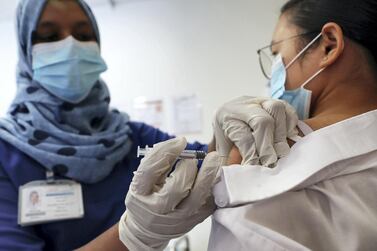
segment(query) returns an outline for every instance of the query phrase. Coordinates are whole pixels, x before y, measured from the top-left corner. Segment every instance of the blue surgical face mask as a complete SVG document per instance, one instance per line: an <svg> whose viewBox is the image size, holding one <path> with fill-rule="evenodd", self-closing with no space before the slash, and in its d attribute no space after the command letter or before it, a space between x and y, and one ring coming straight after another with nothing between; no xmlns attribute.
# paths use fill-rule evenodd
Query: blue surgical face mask
<svg viewBox="0 0 377 251"><path fill-rule="evenodd" d="M39 83L43 87L52 94L58 98L71 103L78 103L87 97L95 84L99 79L99 75L108 69L100 54L99 45L95 42L81 42L70 36L65 39L57 42L43 43L34 45L32 49L32 57L33 79Z"/></svg>
<svg viewBox="0 0 377 251"><path fill-rule="evenodd" d="M293 90L286 90L285 86L287 75L286 71L307 49L316 41L320 38L321 34L319 34L316 38L311 41L295 58L285 67L282 56L280 54L276 56L272 68L272 74L270 82L270 94L272 98L284 100L294 107L296 109L299 119L302 120L308 119L310 114L310 108L312 93L312 91L304 88L307 84L321 73L325 68L322 68L306 81L302 84L300 88Z"/></svg>

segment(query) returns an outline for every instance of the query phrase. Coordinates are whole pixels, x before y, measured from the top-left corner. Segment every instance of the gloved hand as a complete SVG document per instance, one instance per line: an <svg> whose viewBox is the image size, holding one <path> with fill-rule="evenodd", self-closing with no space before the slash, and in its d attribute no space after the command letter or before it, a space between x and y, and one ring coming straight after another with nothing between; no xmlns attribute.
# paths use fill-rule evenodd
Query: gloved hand
<svg viewBox="0 0 377 251"><path fill-rule="evenodd" d="M184 138L179 138L160 143L155 145L153 150L146 155L138 169L135 173L128 193L125 202L127 210L123 215L119 223L119 233L120 239L130 251L163 250L171 239L177 238L186 233L213 213L215 206L211 191L215 181L218 168L223 165L222 160L216 152L210 153L205 159L199 171L196 160L182 160L178 162L174 171L167 177L177 159L178 155L185 149L187 143Z"/></svg>
<svg viewBox="0 0 377 251"><path fill-rule="evenodd" d="M294 108L284 101L268 98L259 98L244 96L233 100L223 105L216 113L213 125L216 142L216 151L223 157L228 156L233 144L238 148L243 158L242 164L261 165L272 167L275 165L278 159L285 156L289 153L290 149L286 139L298 135L296 127L298 122L298 117Z"/></svg>

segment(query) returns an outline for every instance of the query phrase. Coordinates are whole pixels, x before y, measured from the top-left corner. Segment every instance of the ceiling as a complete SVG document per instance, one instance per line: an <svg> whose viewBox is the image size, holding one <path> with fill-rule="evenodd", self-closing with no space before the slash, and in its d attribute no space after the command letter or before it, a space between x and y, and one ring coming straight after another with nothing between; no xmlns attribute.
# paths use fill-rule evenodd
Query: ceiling
<svg viewBox="0 0 377 251"><path fill-rule="evenodd" d="M20 1L16 0L0 0L0 22L5 21L9 21L13 20L15 11L18 3ZM86 1L89 5L93 7L101 5L110 5L114 2L116 4L122 2L129 1L131 0L86 0Z"/></svg>

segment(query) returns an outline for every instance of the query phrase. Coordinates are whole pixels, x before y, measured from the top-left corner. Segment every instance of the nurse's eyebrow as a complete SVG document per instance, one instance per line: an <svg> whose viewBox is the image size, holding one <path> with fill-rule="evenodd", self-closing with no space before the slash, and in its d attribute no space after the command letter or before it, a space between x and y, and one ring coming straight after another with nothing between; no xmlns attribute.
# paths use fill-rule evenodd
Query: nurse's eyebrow
<svg viewBox="0 0 377 251"><path fill-rule="evenodd" d="M92 25L87 21L79 21L75 23L75 28L84 28L88 27L92 28Z"/></svg>
<svg viewBox="0 0 377 251"><path fill-rule="evenodd" d="M38 24L38 28L53 28L57 27L56 23L55 23L51 21L40 21L42 22Z"/></svg>

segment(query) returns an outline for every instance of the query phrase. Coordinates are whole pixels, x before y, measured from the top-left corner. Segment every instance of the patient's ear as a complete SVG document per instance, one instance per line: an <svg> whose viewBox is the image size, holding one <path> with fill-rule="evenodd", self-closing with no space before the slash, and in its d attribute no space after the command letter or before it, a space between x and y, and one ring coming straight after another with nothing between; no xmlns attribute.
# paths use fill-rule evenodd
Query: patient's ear
<svg viewBox="0 0 377 251"><path fill-rule="evenodd" d="M320 64L320 68L324 68L328 67L336 62L342 54L345 46L344 41L344 37L342 29L339 25L333 22L329 22L323 26L322 31L322 38L320 47L321 47L323 54L323 58Z"/></svg>
<svg viewBox="0 0 377 251"><path fill-rule="evenodd" d="M234 145L229 154L229 155L227 163L227 165L240 164L241 164L242 160L242 157L237 147L235 146Z"/></svg>

